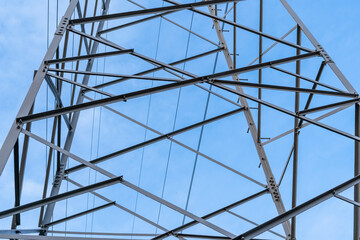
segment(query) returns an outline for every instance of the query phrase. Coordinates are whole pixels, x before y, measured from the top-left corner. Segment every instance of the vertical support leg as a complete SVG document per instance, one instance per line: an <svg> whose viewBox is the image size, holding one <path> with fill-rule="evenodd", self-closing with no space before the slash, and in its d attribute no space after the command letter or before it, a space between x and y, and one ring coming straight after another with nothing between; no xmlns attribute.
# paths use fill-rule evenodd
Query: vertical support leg
<svg viewBox="0 0 360 240"><path fill-rule="evenodd" d="M297 201L297 185L298 163L298 147L299 127L298 129L299 123L299 119L295 117L294 122L294 142L293 163L293 171L292 192L292 208L296 207ZM296 239L296 217L293 217L291 221L291 239L294 240ZM299 96L300 98L299 92L295 92L295 113L299 113ZM297 27L297 44L301 46L301 29L299 25ZM300 61L296 61L296 72L299 76L300 75L301 65ZM300 78L296 77L296 88L300 88ZM301 50L297 49L295 54L299 55L301 54Z"/></svg>
<svg viewBox="0 0 360 240"><path fill-rule="evenodd" d="M257 107L258 109L258 116L257 125L258 129L257 136L258 143L261 143L261 108L262 106L259 102ZM260 0L260 5L259 10L260 8L259 17L259 31L262 32L263 30L263 0ZM262 36L259 35L259 64L263 63L262 62L263 42ZM259 69L258 76L258 81L260 85L262 82L262 71L263 70ZM262 97L262 90L260 87L258 90L258 99L261 99Z"/></svg>
<svg viewBox="0 0 360 240"><path fill-rule="evenodd" d="M354 206L354 240L359 240L360 238L360 208L356 206ZM355 147L354 172L355 176L359 175L360 173L360 142L356 141L355 142ZM360 104L356 102L355 107L355 136L360 136ZM360 184L358 184L354 186L354 201L359 202L360 202Z"/></svg>
<svg viewBox="0 0 360 240"><path fill-rule="evenodd" d="M21 197L23 182L25 171L26 162L28 149L29 143L29 136L25 135L24 136L24 137L22 149L21 160L19 170L19 198L18 202L20 206ZM20 225L20 216L19 217L19 221L17 219L17 217L18 215L14 215L12 219L12 224L11 228L14 229L16 229L17 225ZM30 122L26 124L26 130L29 131L31 130L31 122ZM34 105L32 105L29 114L31 114L33 113ZM35 69L34 74L34 79L35 77L37 72ZM15 205L13 206L17 206L15 201Z"/></svg>
<svg viewBox="0 0 360 240"><path fill-rule="evenodd" d="M237 38L236 31L237 29L234 25L233 30L233 69L236 69L236 59L237 61L236 57L237 51L236 46ZM236 18L237 20L236 13L236 4L238 3L234 2L233 9L233 20L236 24Z"/></svg>
<svg viewBox="0 0 360 240"><path fill-rule="evenodd" d="M20 204L20 188L19 169L19 146L18 139L15 143L13 152L14 158L14 178L15 196L15 207L19 206ZM16 226L20 225L20 215L19 213L14 216L15 218L15 224L11 227L16 228Z"/></svg>

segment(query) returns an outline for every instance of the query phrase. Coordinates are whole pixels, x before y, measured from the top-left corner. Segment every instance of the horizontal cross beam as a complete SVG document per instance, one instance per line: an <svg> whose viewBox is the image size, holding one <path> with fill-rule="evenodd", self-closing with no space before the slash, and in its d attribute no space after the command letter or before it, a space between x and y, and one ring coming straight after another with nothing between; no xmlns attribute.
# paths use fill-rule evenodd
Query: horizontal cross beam
<svg viewBox="0 0 360 240"><path fill-rule="evenodd" d="M360 101L360 98L356 98L354 99L348 100L335 103L325 105L317 107L307 109L300 111L299 112L300 115L305 115L311 113L312 113L329 109L341 106L353 104Z"/></svg>
<svg viewBox="0 0 360 240"><path fill-rule="evenodd" d="M201 2L197 2L186 4L181 4L173 6L169 6L154 8L126 12L120 13L110 14L99 16L90 17L79 19L75 19L70 21L70 24L74 25L79 24L95 22L109 20L113 20L123 18L139 16L149 14L158 13L175 10L191 9L195 7L199 7L208 5L215 4L230 2L237 2L241 0L209 0L211 1Z"/></svg>
<svg viewBox="0 0 360 240"><path fill-rule="evenodd" d="M35 121L64 114L83 110L104 105L114 103L144 96L148 95L191 85L202 82L211 82L210 79L225 77L233 75L252 71L269 67L273 65L285 64L286 63L293 62L297 60L309 58L318 55L317 51L305 54L272 61L254 65L236 69L204 76L182 81L164 85L159 86L147 89L137 91L125 94L117 95L113 97L105 98L72 106L65 107L60 109L56 109L45 112L35 114L16 118L18 123L23 123Z"/></svg>
<svg viewBox="0 0 360 240"><path fill-rule="evenodd" d="M81 56L70 57L66 58L50 60L45 61L45 64L56 64L60 63L76 61L81 60L86 60L105 57L131 53L135 50L131 49L126 49L124 50L114 51L101 53L85 55Z"/></svg>
<svg viewBox="0 0 360 240"><path fill-rule="evenodd" d="M48 204L53 203L76 196L92 191L119 183L122 181L122 177L114 177L116 178L111 178L111 179L100 182L81 188L53 196L40 200L23 205L16 207L0 212L0 219L3 218L19 213L31 210Z"/></svg>
<svg viewBox="0 0 360 240"><path fill-rule="evenodd" d="M238 82L226 80L213 80L214 83L218 83L227 85L231 85L256 88L266 89L270 89L284 91L298 92L309 93L337 96L346 97L357 97L358 95L359 94L344 92L338 92L322 90L312 89L302 88L283 86L276 85L262 84L243 82Z"/></svg>
<svg viewBox="0 0 360 240"><path fill-rule="evenodd" d="M87 210L73 215L54 221L49 223L42 227L47 228L48 228L51 226L52 226L68 221L82 216L85 215L98 211L103 209L114 205L115 203L116 202L112 202Z"/></svg>

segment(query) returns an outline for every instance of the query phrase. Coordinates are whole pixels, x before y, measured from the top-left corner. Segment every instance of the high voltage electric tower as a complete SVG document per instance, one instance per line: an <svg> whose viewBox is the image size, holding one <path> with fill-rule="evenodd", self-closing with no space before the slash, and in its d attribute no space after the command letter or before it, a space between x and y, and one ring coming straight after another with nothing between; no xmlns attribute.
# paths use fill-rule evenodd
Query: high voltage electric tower
<svg viewBox="0 0 360 240"><path fill-rule="evenodd" d="M0 175L10 162L13 169L14 207L0 209L0 218L9 224L1 226L0 237L10 239L163 239L167 238L190 239L296 239L301 223L296 222L298 215L331 198L336 198L354 207L353 221L354 239L359 239L360 161L359 95L328 54L285 0L268 1L256 0L251 1L219 0L200 1L92 0L71 0L58 26L39 68L34 74L31 86L0 151ZM298 185L298 179L303 173L298 168L304 149L318 148L319 140L312 141L312 131L322 130L323 138L347 139L354 144L354 151L348 152L355 161L353 178L303 202L297 201L303 190ZM37 199L23 200L22 194L29 178L42 180L42 190ZM346 131L325 122L333 114L349 121L353 132ZM348 189L354 189L354 198L350 199L341 193ZM309 145L298 144L304 134ZM275 17L269 19L267 11ZM237 212L240 207L245 215Z"/></svg>

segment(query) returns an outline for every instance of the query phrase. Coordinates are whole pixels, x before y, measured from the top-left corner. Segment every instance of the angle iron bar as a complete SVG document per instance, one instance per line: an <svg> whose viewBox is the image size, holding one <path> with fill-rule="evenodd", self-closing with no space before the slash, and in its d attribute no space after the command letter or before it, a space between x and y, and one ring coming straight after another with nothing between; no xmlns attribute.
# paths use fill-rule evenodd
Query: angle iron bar
<svg viewBox="0 0 360 240"><path fill-rule="evenodd" d="M23 140L23 145L21 156L20 173L20 192L22 192L22 189L24 177L26 164L28 152L29 144L29 140L30 140L28 136L25 136ZM31 130L31 123L27 123L25 129L29 131ZM34 106L34 104L30 110L30 114L33 112Z"/></svg>
<svg viewBox="0 0 360 240"><path fill-rule="evenodd" d="M156 236L159 234L145 233L116 233L98 232L88 232L70 231L65 231L51 230L46 231L49 233L61 234L65 234L82 235L100 235L107 236L105 235L114 236L143 236L147 237Z"/></svg>
<svg viewBox="0 0 360 240"><path fill-rule="evenodd" d="M360 208L355 206L354 205L353 212L353 235L354 239L359 239L360 237ZM360 142L354 142L354 176L359 175L360 173ZM354 132L355 136L360 136L360 104L356 102L355 106L354 117L355 122L354 127ZM353 196L354 202L359 203L360 201L360 185L358 184L354 186L353 192Z"/></svg>
<svg viewBox="0 0 360 240"><path fill-rule="evenodd" d="M274 42L273 44L264 51L262 52L260 56L264 56L264 55L277 45L280 42ZM284 39L295 30L297 26L296 25L292 28L279 39L283 40ZM247 65L251 65L255 63L259 58L259 56L257 57L252 61Z"/></svg>
<svg viewBox="0 0 360 240"><path fill-rule="evenodd" d="M335 114L339 112L348 108L354 104L349 104L335 109L318 117L313 120L315 121L319 121L327 117ZM266 141L262 143L263 146L268 144L281 138L286 136L287 135L292 133L293 131L293 129L291 129L287 131L274 137L269 140ZM312 124L308 122L304 124L303 124L301 128L307 127L308 126Z"/></svg>
<svg viewBox="0 0 360 240"><path fill-rule="evenodd" d="M45 230L40 228L38 229L14 229L4 230L0 230L0 234L27 234L38 233L43 230Z"/></svg>
<svg viewBox="0 0 360 240"><path fill-rule="evenodd" d="M222 18L226 18L229 13L233 10L234 5L232 5L228 10L222 17ZM214 6L217 7L217 5ZM217 9L216 8L216 10L217 10ZM213 27L214 27L214 26L213 25Z"/></svg>
<svg viewBox="0 0 360 240"><path fill-rule="evenodd" d="M74 112L78 112L78 111L113 103L130 100L131 99L151 94L165 91L191 85L198 82L202 82L207 79L201 78L197 78L195 79L185 80L185 81L168 84L147 89L137 91L126 94L117 95L112 97L106 98L101 99L66 107L60 109L56 109L45 112L17 118L18 123L24 123L42 119L49 117L61 115L65 113Z"/></svg>
<svg viewBox="0 0 360 240"><path fill-rule="evenodd" d="M49 77L46 75L45 74L45 79L50 89L54 96L58 107L61 108L63 107L63 105L59 92L56 88L56 87ZM66 114L63 114L62 116L69 130L73 129Z"/></svg>
<svg viewBox="0 0 360 240"><path fill-rule="evenodd" d="M89 209L85 211L72 215L66 217L49 223L44 226L46 228L71 220L82 216L85 215L101 210L114 205L115 203L116 202L112 202L90 209Z"/></svg>
<svg viewBox="0 0 360 240"><path fill-rule="evenodd" d="M321 64L316 77L315 79L315 83L313 84L312 89L316 89L318 85L317 83L320 82L320 79L322 75L324 69L326 65L326 63L324 60ZM312 101L314 95L313 94L309 94L309 95L304 108L303 110L306 110L310 108L310 105ZM303 120L300 120L298 124L299 129L303 124Z"/></svg>
<svg viewBox="0 0 360 240"><path fill-rule="evenodd" d="M243 220L252 224L253 225L257 226L260 225L256 223L236 213L230 210L225 211L232 215ZM273 234L279 237L285 239L289 239L284 236L274 231L270 230L268 230L268 232Z"/></svg>
<svg viewBox="0 0 360 240"><path fill-rule="evenodd" d="M95 37L89 34L79 31L75 29L70 26L68 26L67 30L74 33L84 37L87 38L88 38L96 42L101 43L107 46L111 47L120 51L124 50L123 48L119 48L117 45L112 43L108 41L106 41L102 38L98 37ZM96 53L91 53L94 54Z"/></svg>
<svg viewBox="0 0 360 240"><path fill-rule="evenodd" d="M283 44L296 48L300 49L306 52L313 52L313 50L307 48L281 39L273 36L245 26L238 23L234 23L234 22L205 12L195 9L189 9L189 10L208 17L218 21L224 22L230 25L235 26L242 29L247 31L264 37ZM172 0L163 0L166 2L174 4L179 4L179 3ZM208 0L207 2L210 4Z"/></svg>
<svg viewBox="0 0 360 240"><path fill-rule="evenodd" d="M28 150L29 142L29 137L25 136L23 140L22 151L21 155L21 159L19 171L19 204L17 205L20 205L22 189L24 177L26 163ZM16 216L18 215L14 215L12 221L12 225L11 227L15 229L16 227ZM30 130L31 128L31 123L27 124L26 125L26 129ZM34 105L33 105L30 110L30 115L33 111L34 107ZM16 142L15 144L14 149L15 151L15 147L17 144ZM13 205L16 206L16 204Z"/></svg>
<svg viewBox="0 0 360 240"><path fill-rule="evenodd" d="M90 51L89 44L86 38L82 38L82 40L84 40L85 49L88 55L89 53L90 55ZM77 10L79 18L83 18L82 16L81 5L80 7L80 2L78 2L77 6ZM86 33L85 26L84 24L79 25L81 26L81 31L84 33ZM81 46L81 41L80 44Z"/></svg>
<svg viewBox="0 0 360 240"><path fill-rule="evenodd" d="M321 90L303 88L291 87L275 85L265 84L261 84L245 82L237 82L226 80L213 80L214 83L218 83L228 85L237 85L245 87L249 87L265 89L270 89L284 91L298 92L309 93L319 94L324 95L328 95L346 97L356 97L359 95L358 94L338 92Z"/></svg>
<svg viewBox="0 0 360 240"><path fill-rule="evenodd" d="M290 152L285 165L280 178L278 184L278 186L280 186L282 181L287 169L289 163L294 149L294 145L293 145Z"/></svg>
<svg viewBox="0 0 360 240"><path fill-rule="evenodd" d="M0 219L10 216L11 216L17 213L20 213L34 209L47 204L56 202L76 196L105 187L113 185L122 181L122 177L116 177L100 182L78 189L63 193L40 200L36 201L16 207L0 212Z"/></svg>
<svg viewBox="0 0 360 240"><path fill-rule="evenodd" d="M178 233L174 234L175 236L180 237L196 239L212 239L225 240L230 239L232 238L221 236L215 236L207 235L191 234L181 233Z"/></svg>
<svg viewBox="0 0 360 240"><path fill-rule="evenodd" d="M272 228L293 217L298 215L303 212L308 210L340 193L357 184L360 183L360 175L357 176L319 195L315 197L280 215L242 234L233 239L236 240L249 240Z"/></svg>
<svg viewBox="0 0 360 240"><path fill-rule="evenodd" d="M74 19L70 21L70 24L74 25L84 23L88 23L107 20L111 20L130 17L139 16L147 14L158 13L174 10L192 9L195 7L199 7L210 4L217 3L236 2L241 1L243 0L209 0L211 1L203 2L195 2L187 4L182 4L173 6L169 6L154 8L139 10L120 13L110 14L104 15L102 16L88 17L80 19Z"/></svg>
<svg viewBox="0 0 360 240"><path fill-rule="evenodd" d="M59 63L76 61L81 60L87 60L97 58L113 56L130 53L134 51L134 49L128 49L124 50L114 51L101 53L84 55L80 56L70 57L66 58L49 60L45 61L45 64L49 64L47 65Z"/></svg>
<svg viewBox="0 0 360 240"><path fill-rule="evenodd" d="M14 168L14 186L15 200L14 207L18 207L20 204L20 199L21 193L20 189L19 164L20 166L19 159L19 138L15 143L13 151L14 165L13 170ZM20 214L18 213L14 215L13 216L13 221L12 228L16 228L17 226L21 224Z"/></svg>
<svg viewBox="0 0 360 240"><path fill-rule="evenodd" d="M75 112L95 107L127 100L151 94L156 93L187 86L197 83L211 81L212 78L216 78L230 76L235 75L233 74L243 73L268 67L274 65L282 64L294 61L311 57L318 53L312 52L314 53L303 54L303 55L286 58L260 64L245 67L209 75L173 83L150 88L129 93L125 94L117 95L113 97L105 98L89 102L66 107L60 109L56 109L48 111L27 116L19 117L17 118L17 122L22 124L27 122L34 121L46 118L60 115L72 112ZM212 85L217 86L222 86L219 88L223 88L224 86L212 83Z"/></svg>
<svg viewBox="0 0 360 240"><path fill-rule="evenodd" d="M209 43L214 45L215 46L220 47L219 44L216 43L210 40L195 32L175 22L169 19L170 18L163 17L164 20L169 22L192 34L204 40L205 41L209 42Z"/></svg>
<svg viewBox="0 0 360 240"><path fill-rule="evenodd" d="M214 79L222 77L231 76L235 74L245 73L248 72L261 69L266 68L277 65L293 62L298 60L302 60L313 57L318 56L319 56L319 52L310 52L312 53L301 54L303 55L289 57L275 60L258 64L248 66L244 67L217 73L208 76Z"/></svg>
<svg viewBox="0 0 360 240"><path fill-rule="evenodd" d="M162 66L166 70L170 69L181 74L186 75L190 77L195 77L195 75L191 73L187 72L183 70L170 65L155 59L139 53L134 51L133 53L129 53L132 55L136 57L152 64L157 67ZM108 42L113 45L117 46L118 48L123 49L122 47L108 40L101 37L98 38L100 38L104 41Z"/></svg>
<svg viewBox="0 0 360 240"><path fill-rule="evenodd" d="M316 112L325 110L333 108L340 106L351 104L353 104L359 102L360 98L357 97L357 98L349 100L339 102L330 104L324 105L318 107L310 108L305 110L299 111L299 115L305 115L310 113L314 113Z"/></svg>
<svg viewBox="0 0 360 240"><path fill-rule="evenodd" d="M320 85L327 88L334 90L338 92L346 93L346 92L342 90L337 88L320 82L316 82L316 81L304 76L291 72L281 68L275 67L270 67L273 69L277 70L277 71L285 73L292 76L297 77L312 83L317 83L315 84Z"/></svg>
<svg viewBox="0 0 360 240"><path fill-rule="evenodd" d="M80 163L85 165L93 169L94 170L99 172L104 175L110 177L108 178L113 178L116 176L115 175L91 163L81 158L74 154L73 154L66 150L38 136L33 133L27 131L23 129L22 130L21 132L39 142L44 144L53 149L79 162Z"/></svg>
<svg viewBox="0 0 360 240"><path fill-rule="evenodd" d="M104 238L82 237L78 237L62 236L44 236L34 235L14 234L0 234L0 239L15 239L34 240L104 240ZM128 238L105 238L105 240L142 240L144 239Z"/></svg>
<svg viewBox="0 0 360 240"><path fill-rule="evenodd" d="M259 197L270 192L266 189L265 189L250 196L233 203L215 211L208 214L202 217L202 218L206 220L216 216L224 212L229 209L232 209L243 204ZM192 221L187 223L181 226L175 228L156 237L152 238L152 240L158 240L163 239L177 232L179 232L186 229L198 224L198 222L194 220Z"/></svg>
<svg viewBox="0 0 360 240"><path fill-rule="evenodd" d="M299 127L298 129L299 121L297 117L292 120L294 121L293 144L292 176L291 200L291 208L297 207L298 180L298 170L299 148ZM290 239L296 239L296 218L295 216L291 218L291 232ZM298 112L300 108L300 93L295 91L294 102L294 112ZM296 36L296 43L301 46L301 40L302 33L301 28L297 25ZM296 74L299 75L301 74L301 61L296 61ZM295 87L300 88L300 78L295 76ZM296 55L300 55L301 51L298 49L296 49ZM311 93L308 99L312 99L313 94ZM315 89L317 85L313 84L313 89Z"/></svg>
<svg viewBox="0 0 360 240"><path fill-rule="evenodd" d="M163 17L165 15L177 12L177 10L172 10L174 11L169 11L161 13L148 17L137 20L127 23L113 27L105 29L99 32L99 35L113 31L118 30L122 28L125 28L139 23L143 22L159 17Z"/></svg>
<svg viewBox="0 0 360 240"><path fill-rule="evenodd" d="M63 77L62 77L49 73L46 74L49 76L60 80L74 85L82 88L82 92L83 91L87 90L96 92L104 95L109 97L114 96L114 95L103 91L96 88L90 87L87 85L81 84L81 83L70 80Z"/></svg>
<svg viewBox="0 0 360 240"><path fill-rule="evenodd" d="M159 229L166 232L167 231L169 231L165 228L139 214L115 202L114 206L130 214ZM113 201L98 193L94 191L91 191L90 193L95 196L109 203L111 203L115 201ZM74 185L80 188L84 187L84 186L66 176L64 179Z"/></svg>
<svg viewBox="0 0 360 240"><path fill-rule="evenodd" d="M162 81L166 81L175 82L180 80L178 79L172 79L159 77L141 76L130 75L120 74L110 73L92 72L84 71L65 69L61 69L49 68L48 71L57 72L73 73L77 74L90 75L100 76L113 77L122 77L132 79L130 78L137 79L156 80Z"/></svg>
<svg viewBox="0 0 360 240"><path fill-rule="evenodd" d="M351 204L358 208L360 208L360 204L359 203L352 200L346 197L342 196L338 194L335 194L334 197L335 197L346 202Z"/></svg>

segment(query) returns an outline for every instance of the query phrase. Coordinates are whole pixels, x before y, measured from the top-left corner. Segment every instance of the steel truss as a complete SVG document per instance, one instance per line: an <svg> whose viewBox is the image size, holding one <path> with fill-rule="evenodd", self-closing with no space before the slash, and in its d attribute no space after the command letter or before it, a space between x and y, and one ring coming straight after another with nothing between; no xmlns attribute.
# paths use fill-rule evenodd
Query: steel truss
<svg viewBox="0 0 360 240"><path fill-rule="evenodd" d="M360 157L359 96L351 84L340 71L334 62L285 0L279 0L297 25L280 37L263 32L264 18L263 0L259 0L259 29L254 29L237 22L236 14L243 1L237 0L214 0L185 3L168 0L163 0L163 6L146 8L141 0L129 0L138 10L111 13L110 0L96 1L94 5L95 11L91 17L86 14L90 0L71 0L57 28L52 41L39 68L36 72L30 88L0 151L0 174L2 174L12 152L14 159L14 208L0 210L0 218L12 217L11 229L0 231L0 239L89 239L75 235L93 235L111 239L141 238L164 239L171 236L181 239L233 239L246 240L256 238L266 232L277 239L296 239L296 216L333 197L354 205L354 239L360 239ZM118 157L165 140L170 142L207 160L224 170L241 178L261 190L249 196L202 216L150 192L143 187L128 180L127 173L123 172L121 177L98 164L104 162L119 161ZM298 189L299 131L311 124L354 141L355 177L301 204L297 202ZM235 109L165 133L109 105L120 104L147 96L185 87L193 87L232 105ZM235 115L244 115L259 160L249 159L249 164L260 163L266 182L261 181L252 176L181 141L176 136ZM111 115L125 119L157 136L92 159L81 157L72 147L81 112L99 107ZM110 38L122 30L155 20L160 19L211 45L213 49L169 63L142 53L134 46L125 47ZM114 207L156 228L156 233L133 232L127 233L68 231L54 230L50 227L105 209ZM191 220L176 227L166 226L123 205L98 191L115 184L121 185L162 205ZM22 205L21 196L26 164L29 145L33 140L49 148L42 199ZM268 194L271 198L278 215L260 224L231 210ZM279 181L275 178L264 146L293 133L293 142ZM87 193L106 203L59 219L54 219L55 203ZM94 67L95 60L123 56L148 64L149 68L138 73L98 72ZM264 106L289 116L293 119L293 128L270 139L262 138ZM246 66L240 66L237 62L237 33L241 30L257 36L259 41L258 56ZM199 33L173 20L170 16L188 11L213 26L217 39ZM319 121L355 105L355 132L352 134ZM195 60L200 61L208 57L222 58L221 53L228 68L201 75L181 68L181 64L190 64ZM254 226L249 231L232 233L225 226L209 220L223 214L229 214ZM293 93L294 109L290 109L263 99L264 90ZM44 84L49 88L56 104L53 109L35 112L34 107L40 88ZM279 188L292 158L292 168L291 208L287 210ZM40 208L39 228L34 229L18 230L22 213ZM84 186L73 177L84 169L92 169L107 180ZM281 84L281 79L274 84L265 83L264 71L274 71L296 80L291 86ZM294 50L294 55L264 62L265 55L279 45ZM114 90L130 81L156 81L156 86L120 92ZM53 123L50 140L32 130L32 124L43 124L45 119ZM320 66L313 64L317 71L315 78L306 77L300 63L320 58ZM321 82L323 70L328 67L335 74L341 86ZM332 102L315 107L310 106L316 96L332 97ZM71 33L78 42L78 51L76 55L69 56L70 37ZM239 76L245 73L257 73L256 82L249 82ZM56 153L56 172L54 178L50 183L50 171L54 153ZM206 227L208 234L192 233L193 227L200 224ZM354 187L354 200L338 194ZM64 181L72 185L76 190L64 191L60 187ZM90 84L93 76L106 78L103 83ZM296 33L296 43L284 39L292 33ZM296 64L295 73L282 66L287 64ZM302 45L304 36L312 43L312 48ZM231 27L232 39L225 34L224 26ZM273 45L264 50L264 39L271 40ZM305 106L301 108L300 93L307 98ZM256 116L250 106L248 102L256 103ZM255 95L246 92L247 88L257 89ZM69 84L72 91L65 93L64 84ZM310 114L321 112L319 116L311 119ZM282 225L283 233L272 228ZM69 158L78 163L69 167ZM102 52L99 46L106 46L109 51ZM76 63L76 68L69 69L69 63ZM90 96L95 93L101 96L98 100ZM96 14L96 7L101 8L101 14ZM154 73L162 73L162 77L155 76ZM64 99L69 96L70 104ZM47 236L56 233L60 236ZM111 26L104 24L114 22ZM67 128L62 127L62 121Z"/></svg>

